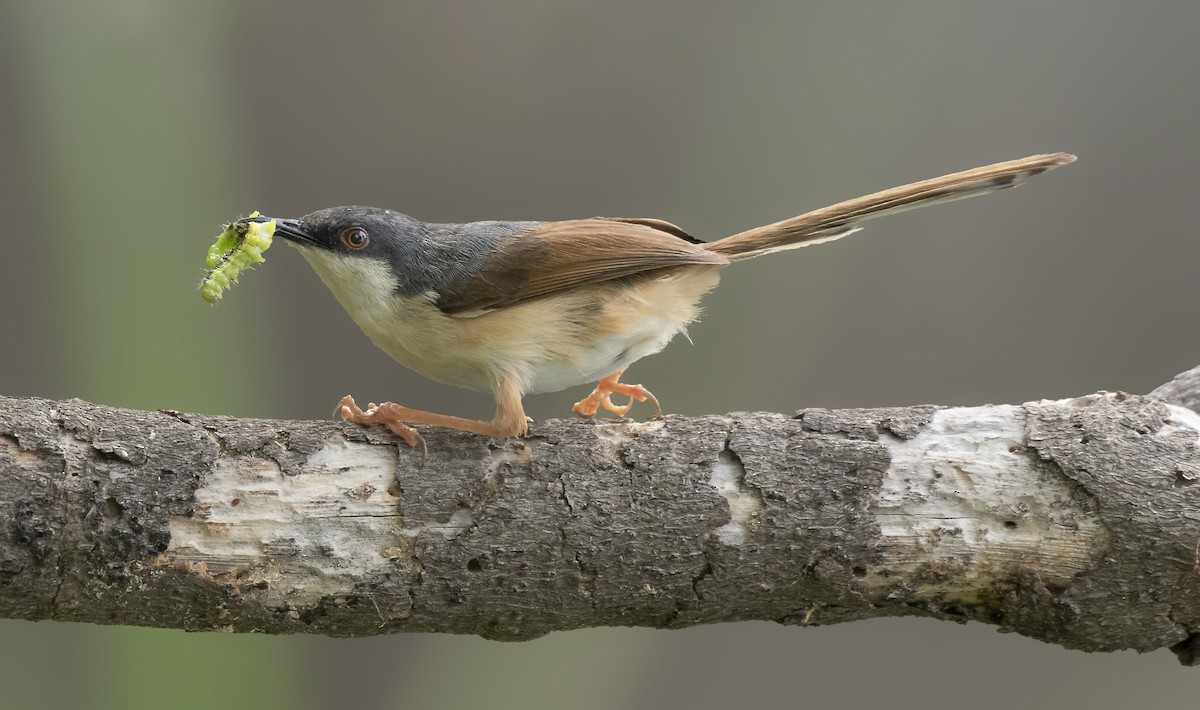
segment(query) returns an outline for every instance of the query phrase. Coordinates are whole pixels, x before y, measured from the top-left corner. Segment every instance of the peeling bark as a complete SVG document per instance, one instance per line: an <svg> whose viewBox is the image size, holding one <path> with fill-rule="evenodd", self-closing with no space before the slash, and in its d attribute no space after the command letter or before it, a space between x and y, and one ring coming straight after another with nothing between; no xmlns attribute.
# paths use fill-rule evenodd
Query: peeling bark
<svg viewBox="0 0 1200 710"><path fill-rule="evenodd" d="M1088 652L1171 647L1185 664L1200 661L1200 428L1197 368L1147 397L1108 393L1014 406L801 411L794 416L749 413L647 422L547 421L534 426L529 438L502 441L431 428L426 462L383 430L330 422L287 422L113 409L84 402L0 398L0 617L262 632L356 635L412 631L471 633L497 639L529 639L554 630L610 625L670 628L749 618L806 626L901 614L981 623Z"/></svg>

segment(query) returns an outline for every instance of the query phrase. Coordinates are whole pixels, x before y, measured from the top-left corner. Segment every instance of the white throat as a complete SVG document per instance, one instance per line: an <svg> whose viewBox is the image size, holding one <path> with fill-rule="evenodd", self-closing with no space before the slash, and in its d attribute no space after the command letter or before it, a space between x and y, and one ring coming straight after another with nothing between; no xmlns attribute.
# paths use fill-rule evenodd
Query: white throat
<svg viewBox="0 0 1200 710"><path fill-rule="evenodd" d="M381 260L344 255L323 249L293 244L348 313L357 321L360 317L369 316L389 307L393 302L395 293L400 284L397 278L388 265Z"/></svg>

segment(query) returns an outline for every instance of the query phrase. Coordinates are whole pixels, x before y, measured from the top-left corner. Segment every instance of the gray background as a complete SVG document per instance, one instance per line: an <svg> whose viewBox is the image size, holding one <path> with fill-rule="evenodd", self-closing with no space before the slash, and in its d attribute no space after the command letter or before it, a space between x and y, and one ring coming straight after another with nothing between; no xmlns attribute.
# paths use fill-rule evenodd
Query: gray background
<svg viewBox="0 0 1200 710"><path fill-rule="evenodd" d="M671 412L1028 401L1108 390L1145 392L1198 361L1194 275L1200 249L1195 233L1198 3L1034 2L562 2L339 4L228 1L180 6L128 1L0 4L0 211L6 227L0 259L0 393L268 417L321 418L345 392L463 416L488 417L489 397L434 385L396 366L361 335L295 253L279 247L215 309L195 297L204 251L221 222L254 209L283 217L345 202L391 207L431 221L572 218L599 214L661 217L709 239L891 185L1037 152L1075 151L1080 162L1011 192L890 218L841 243L756 260L727 270L692 338L634 366L627 379L647 384ZM351 640L238 636L0 621L0 688L23 706L125 707L227 703L259 707L859 707L886 702L896 708L969 703L973 708L1194 706L1200 677L1165 653L1086 655L970 625L909 619L803 630L749 622L674 632L610 629L558 634L523 645L417 635ZM533 417L565 416L582 389L528 399Z"/></svg>

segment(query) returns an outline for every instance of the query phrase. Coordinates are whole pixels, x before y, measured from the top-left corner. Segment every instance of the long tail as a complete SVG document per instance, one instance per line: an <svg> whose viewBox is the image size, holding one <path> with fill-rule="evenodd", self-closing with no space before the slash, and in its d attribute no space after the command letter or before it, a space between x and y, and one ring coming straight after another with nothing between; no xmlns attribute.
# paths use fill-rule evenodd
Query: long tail
<svg viewBox="0 0 1200 710"><path fill-rule="evenodd" d="M834 240L859 230L858 221L915 208L984 194L1016 186L1030 177L1073 162L1077 157L1066 153L1052 153L999 163L909 184L840 203L785 220L739 233L705 245L706 249L723 254L734 260L742 260L765 254Z"/></svg>

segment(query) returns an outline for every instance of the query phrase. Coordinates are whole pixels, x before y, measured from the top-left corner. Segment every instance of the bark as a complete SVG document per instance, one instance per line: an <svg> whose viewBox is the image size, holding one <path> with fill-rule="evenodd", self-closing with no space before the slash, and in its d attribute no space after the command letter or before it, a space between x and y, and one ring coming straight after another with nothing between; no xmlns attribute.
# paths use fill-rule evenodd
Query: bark
<svg viewBox="0 0 1200 710"><path fill-rule="evenodd" d="M189 629L356 635L412 631L471 633L495 639L526 640L559 629L615 625L669 628L753 618L806 626L904 614L983 623L1071 648L1093 651L1171 647L1187 665L1200 658L1200 415L1193 411L1200 388L1200 367L1147 396L1111 393L1009 406L800 411L795 415L748 413L646 422L545 421L525 439L501 441L430 428L426 461L383 430L330 422L275 421L115 409L79 401L0 398L0 617L159 626Z"/></svg>

